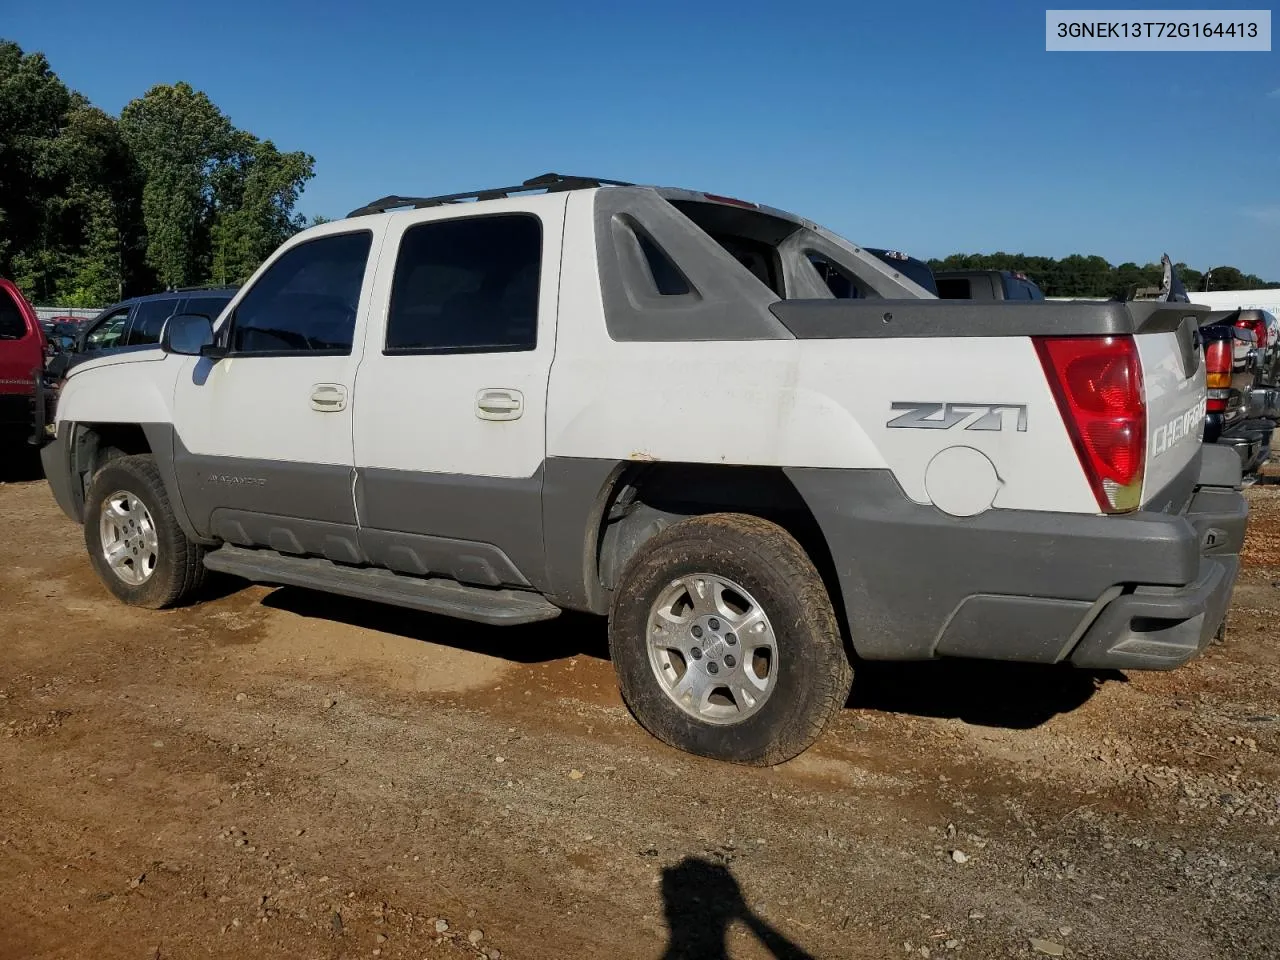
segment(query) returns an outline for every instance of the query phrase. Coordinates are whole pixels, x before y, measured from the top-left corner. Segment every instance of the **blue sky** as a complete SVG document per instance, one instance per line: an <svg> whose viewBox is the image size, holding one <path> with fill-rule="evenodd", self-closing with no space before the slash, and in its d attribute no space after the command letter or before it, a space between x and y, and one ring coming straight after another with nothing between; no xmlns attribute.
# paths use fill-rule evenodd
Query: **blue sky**
<svg viewBox="0 0 1280 960"><path fill-rule="evenodd" d="M490 2L470 4L377 0L355 3L224 0L215 6L134 0L126 5L0 0L0 35L46 54L64 80L112 113L153 84L185 80L205 91L242 129L316 156L316 174L299 205L304 212L336 216L386 193L428 194L512 183L549 170L689 187L740 196L799 212L863 244L899 247L922 257L1000 249L1055 256L1095 252L1114 262L1157 260L1164 251L1199 268L1226 263L1280 281L1280 53L1045 53L1043 6L1021 4L796 4L755 0L624 3Z"/></svg>

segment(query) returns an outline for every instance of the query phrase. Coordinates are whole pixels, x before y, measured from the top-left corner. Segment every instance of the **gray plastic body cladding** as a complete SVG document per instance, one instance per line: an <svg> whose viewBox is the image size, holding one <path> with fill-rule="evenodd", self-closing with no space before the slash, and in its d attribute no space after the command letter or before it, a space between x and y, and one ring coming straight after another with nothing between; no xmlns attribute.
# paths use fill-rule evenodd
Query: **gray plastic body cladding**
<svg viewBox="0 0 1280 960"><path fill-rule="evenodd" d="M614 341L658 341L792 339L792 334L768 309L779 297L732 257L719 244L652 189L619 187L595 192L594 223L604 311L608 334ZM638 243L627 236L629 221L639 226L670 256L696 292L672 296L661 296L653 284Z"/></svg>
<svg viewBox="0 0 1280 960"><path fill-rule="evenodd" d="M542 592L547 586L543 541L542 506L543 467L526 478L504 478L359 467L356 473L356 496L362 548L372 563L409 571L410 555L416 551L420 560L456 545L459 552L445 569L432 572L471 571L484 584L494 573L504 582L532 586ZM422 538L435 538L434 547Z"/></svg>
<svg viewBox="0 0 1280 960"><path fill-rule="evenodd" d="M219 508L213 511L211 520L214 537L241 547L265 546L282 554L321 556L338 563L355 564L364 562L355 525Z"/></svg>
<svg viewBox="0 0 1280 960"><path fill-rule="evenodd" d="M1119 335L1176 331L1187 317L1200 317L1208 308L1184 303L1008 301L974 302L951 300L813 300L780 300L770 308L797 339L839 339Z"/></svg>
<svg viewBox="0 0 1280 960"><path fill-rule="evenodd" d="M1197 581L1182 588L1141 587L1111 602L1101 613L1072 653L1070 660L1075 666L1103 669L1169 669L1179 666L1198 654L1208 645L1226 615L1240 562L1237 556L1206 558Z"/></svg>
<svg viewBox="0 0 1280 960"><path fill-rule="evenodd" d="M353 467L346 465L324 464L192 454L178 435L174 435L174 469L185 509L195 530L206 536L214 534L213 512L219 509L352 526L356 521L352 492Z"/></svg>
<svg viewBox="0 0 1280 960"><path fill-rule="evenodd" d="M946 623L934 651L935 655L999 659L1011 658L1028 662L1053 663L1059 662L1077 637L1078 629L1095 605L1088 602L1032 597L988 595L975 595L965 599Z"/></svg>
<svg viewBox="0 0 1280 960"><path fill-rule="evenodd" d="M834 560L855 650L868 659L922 659L934 656L948 621L970 597L982 595L1041 598L1084 602L1054 614L1054 630L1060 635L1072 609L1084 613L1107 589L1124 582L1182 587L1200 577L1200 549L1196 529L1183 515L1141 512L1116 516L1075 515L996 509L964 520L909 500L888 471L791 468L785 471L815 516ZM1006 659L1040 659L1044 652L1038 645L1031 650L1004 649L998 655ZM1020 623L1026 611L1012 611Z"/></svg>
<svg viewBox="0 0 1280 960"><path fill-rule="evenodd" d="M183 495L183 487L177 475L175 452L178 443L176 433L172 425L168 423L143 423L141 427L148 442L153 458L166 489L171 508L178 523L187 537L198 542L212 543L208 535L197 529L190 516Z"/></svg>
<svg viewBox="0 0 1280 960"><path fill-rule="evenodd" d="M364 554L370 561L398 572L419 576L446 575L459 582L494 587L505 585L527 587L530 583L506 554L498 547L488 543L459 539L362 528L359 532L359 541Z"/></svg>
<svg viewBox="0 0 1280 960"><path fill-rule="evenodd" d="M609 594L602 586L596 569L600 534L612 490L628 464L624 461L598 459L553 457L546 459L542 500L547 585L545 592L561 606L570 609L601 614L608 612Z"/></svg>
<svg viewBox="0 0 1280 960"><path fill-rule="evenodd" d="M71 451L72 425L64 420L58 426L54 440L44 445L40 452L43 470L56 503L69 518L77 523L83 522L83 501L73 493L73 480L77 479L74 474Z"/></svg>

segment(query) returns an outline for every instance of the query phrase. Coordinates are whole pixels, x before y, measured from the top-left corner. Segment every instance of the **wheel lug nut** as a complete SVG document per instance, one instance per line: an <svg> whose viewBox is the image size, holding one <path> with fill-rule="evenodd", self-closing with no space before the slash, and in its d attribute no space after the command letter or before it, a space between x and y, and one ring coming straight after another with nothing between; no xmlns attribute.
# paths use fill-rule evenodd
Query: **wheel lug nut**
<svg viewBox="0 0 1280 960"><path fill-rule="evenodd" d="M708 622L708 626L714 631L718 631L720 627L720 623L718 619L712 617Z"/></svg>
<svg viewBox="0 0 1280 960"><path fill-rule="evenodd" d="M690 652L692 657L696 660L701 659L703 655L703 651L698 647L693 647Z"/></svg>
<svg viewBox="0 0 1280 960"><path fill-rule="evenodd" d="M724 657L724 662L727 667L731 669L736 666L736 660L734 656L729 654Z"/></svg>
<svg viewBox="0 0 1280 960"><path fill-rule="evenodd" d="M691 630L692 635L696 638L701 638L703 635L703 630L699 625L694 625Z"/></svg>
<svg viewBox="0 0 1280 960"><path fill-rule="evenodd" d="M709 661L707 664L707 671L712 674L717 674L719 669L718 664L713 661Z"/></svg>
<svg viewBox="0 0 1280 960"><path fill-rule="evenodd" d="M733 632L729 632L725 634L725 641L730 645L736 644L737 640L736 636Z"/></svg>

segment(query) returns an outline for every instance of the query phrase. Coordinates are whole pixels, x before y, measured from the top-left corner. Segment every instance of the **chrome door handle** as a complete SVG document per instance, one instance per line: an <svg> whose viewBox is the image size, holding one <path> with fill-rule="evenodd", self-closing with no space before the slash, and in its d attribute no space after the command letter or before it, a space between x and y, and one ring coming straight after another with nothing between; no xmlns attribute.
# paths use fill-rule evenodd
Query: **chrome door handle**
<svg viewBox="0 0 1280 960"><path fill-rule="evenodd" d="M338 412L346 408L348 394L346 387L338 384L317 384L313 386L311 397L311 408L320 412Z"/></svg>
<svg viewBox="0 0 1280 960"><path fill-rule="evenodd" d="M487 388L479 391L476 396L475 405L476 416L482 419L503 421L518 419L523 414L523 394L518 390L507 388Z"/></svg>

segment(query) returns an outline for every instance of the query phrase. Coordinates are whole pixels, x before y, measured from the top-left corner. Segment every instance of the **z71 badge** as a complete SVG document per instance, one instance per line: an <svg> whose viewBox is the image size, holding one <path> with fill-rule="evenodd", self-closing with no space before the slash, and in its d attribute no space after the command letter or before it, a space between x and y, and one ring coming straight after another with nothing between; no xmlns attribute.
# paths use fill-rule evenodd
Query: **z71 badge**
<svg viewBox="0 0 1280 960"><path fill-rule="evenodd" d="M998 403L994 404L951 402L891 402L891 410L907 411L887 422L886 427L894 428L949 429L964 423L964 430L987 431L1001 431L1011 419L1016 425L1016 431L1024 433L1027 429L1027 406L1023 404Z"/></svg>

